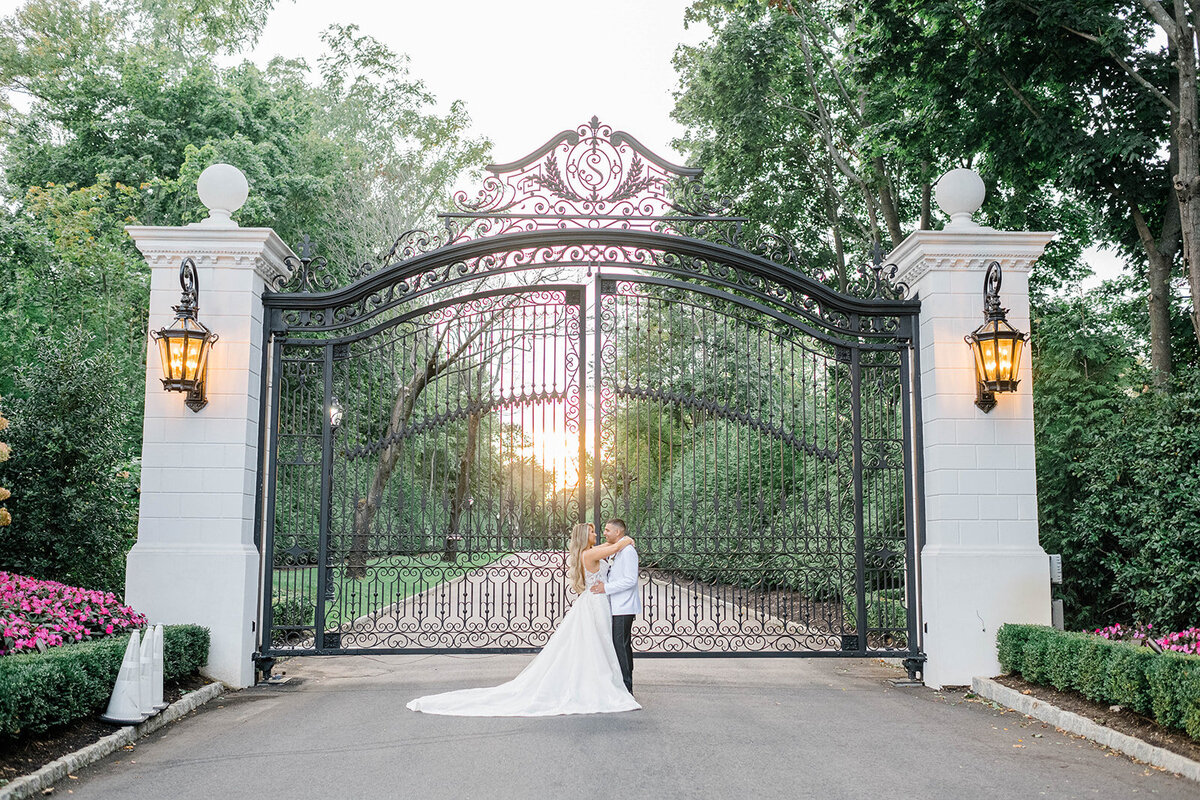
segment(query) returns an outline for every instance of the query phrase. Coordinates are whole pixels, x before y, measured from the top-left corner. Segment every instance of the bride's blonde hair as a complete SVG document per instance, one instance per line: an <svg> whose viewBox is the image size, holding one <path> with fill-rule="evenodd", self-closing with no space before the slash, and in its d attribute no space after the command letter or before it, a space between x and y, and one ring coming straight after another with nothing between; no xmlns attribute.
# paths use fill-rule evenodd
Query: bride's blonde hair
<svg viewBox="0 0 1200 800"><path fill-rule="evenodd" d="M578 523L572 529L567 557L568 576L571 587L577 594L582 595L586 589L583 560L582 554L590 546L592 537L590 531L590 526L586 523Z"/></svg>

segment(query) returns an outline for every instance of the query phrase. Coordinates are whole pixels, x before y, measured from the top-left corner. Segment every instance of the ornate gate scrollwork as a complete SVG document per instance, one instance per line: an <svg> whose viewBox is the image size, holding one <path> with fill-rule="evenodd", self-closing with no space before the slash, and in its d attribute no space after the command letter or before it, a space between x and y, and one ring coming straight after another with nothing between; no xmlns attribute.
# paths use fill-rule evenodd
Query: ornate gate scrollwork
<svg viewBox="0 0 1200 800"><path fill-rule="evenodd" d="M743 222L706 191L697 170L671 165L632 137L593 120L557 135L524 159L494 167L477 194L459 193L441 231L405 233L391 246L384 264L352 268L315 259L307 242L289 280L263 296L268 347L263 396L268 429L263 475L263 654L531 650L543 645L571 602L562 552L572 523L623 517L639 543L644 611L634 629L635 647L647 654L886 655L919 660L914 454L916 301L906 300L881 263L861 272L858 297L839 293L800 271L794 248L778 237L744 241Z"/></svg>

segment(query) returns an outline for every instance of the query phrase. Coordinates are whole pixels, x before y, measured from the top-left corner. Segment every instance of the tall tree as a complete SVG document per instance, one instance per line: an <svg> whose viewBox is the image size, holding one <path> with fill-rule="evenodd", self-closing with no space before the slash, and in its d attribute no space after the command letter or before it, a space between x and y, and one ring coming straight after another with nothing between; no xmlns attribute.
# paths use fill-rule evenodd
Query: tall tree
<svg viewBox="0 0 1200 800"><path fill-rule="evenodd" d="M886 0L868 5L861 43L864 70L871 81L900 88L909 101L896 109L901 127L923 138L947 130L956 131L966 152L979 152L996 177L1019 189L1031 183L1047 186L1096 215L1102 240L1117 244L1132 264L1144 264L1149 350L1156 386L1166 388L1173 368L1172 323L1182 303L1172 292L1171 274L1174 263L1194 234L1187 217L1197 162L1193 118L1196 100L1194 48L1155 37L1155 20L1174 25L1157 0L1065 0L1051 4L1012 0ZM1190 361L1196 351L1193 343L1179 360ZM1191 317L1200 297L1193 288Z"/></svg>
<svg viewBox="0 0 1200 800"><path fill-rule="evenodd" d="M702 46L680 48L675 59L681 80L674 116L690 129L679 144L718 187L734 197L739 210L755 225L789 237L795 242L806 270L820 277L826 273L843 290L850 279L848 260L866 261L874 241L893 246L911 229L931 226L931 183L948 168L972 164L982 171L993 192L983 214L991 224L1063 230L1068 234L1052 246L1034 274L1034 292L1046 291L1079 274L1078 255L1091 238L1089 210L1066 201L1052 182L1033 172L1004 173L978 139L967 114L952 115L956 75L944 76L937 67L901 69L909 53L893 53L883 66L879 50L913 48L922 31L915 27L896 35L897 22L883 27L870 10L822 0L699 0L689 12L691 19L705 21L715 32ZM895 67L895 74L882 72L884 66Z"/></svg>
<svg viewBox="0 0 1200 800"><path fill-rule="evenodd" d="M0 147L4 152L0 212L0 364L38 361L45 340L75 341L86 356L101 353L115 393L109 401L117 431L114 457L132 457L140 446L149 268L123 230L127 223L177 225L199 220L205 213L193 190L200 171L219 160L233 163L246 173L254 190L236 217L241 224L273 226L288 243L312 235L337 268L348 272L358 263L375 261L405 229L425 223L449 201L451 181L486 162L488 141L468 134L469 119L461 102L439 112L436 98L408 70L407 60L351 26L334 26L324 34L325 50L314 63L277 58L261 68L249 62L225 67L217 53L235 51L256 37L270 3L265 0L31 0L0 23ZM0 391L19 402L29 387L0 372ZM14 536L37 537L34 517L18 514Z"/></svg>

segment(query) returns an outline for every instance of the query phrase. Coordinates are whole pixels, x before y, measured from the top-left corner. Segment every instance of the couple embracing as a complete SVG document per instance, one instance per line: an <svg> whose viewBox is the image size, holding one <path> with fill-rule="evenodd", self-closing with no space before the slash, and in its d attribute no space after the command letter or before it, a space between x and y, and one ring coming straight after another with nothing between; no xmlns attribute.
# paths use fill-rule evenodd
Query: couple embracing
<svg viewBox="0 0 1200 800"><path fill-rule="evenodd" d="M628 711L642 708L632 696L632 652L631 629L634 618L641 610L638 582L638 556L623 520L613 518L604 525L604 544L594 544L594 525L581 523L573 527L567 558L568 582L579 596L539 654L516 678L500 686L460 690L418 698L408 703L407 708L426 713L465 716L537 716Z"/></svg>

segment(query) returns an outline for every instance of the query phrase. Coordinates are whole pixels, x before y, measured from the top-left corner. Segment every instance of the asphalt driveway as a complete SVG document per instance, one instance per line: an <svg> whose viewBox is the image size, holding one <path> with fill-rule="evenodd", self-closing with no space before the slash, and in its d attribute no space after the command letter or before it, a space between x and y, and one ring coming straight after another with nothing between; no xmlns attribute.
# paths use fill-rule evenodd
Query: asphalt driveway
<svg viewBox="0 0 1200 800"><path fill-rule="evenodd" d="M937 798L1197 798L1200 785L1156 770L1012 712L1003 712L959 693L891 686L903 672L875 662L828 659L639 659L634 689L645 710L621 714L530 719L437 717L408 712L403 705L413 697L437 691L503 682L517 673L531 656L303 657L282 664L290 683L232 693L57 785L57 793L79 798L397 798Z"/></svg>

